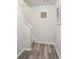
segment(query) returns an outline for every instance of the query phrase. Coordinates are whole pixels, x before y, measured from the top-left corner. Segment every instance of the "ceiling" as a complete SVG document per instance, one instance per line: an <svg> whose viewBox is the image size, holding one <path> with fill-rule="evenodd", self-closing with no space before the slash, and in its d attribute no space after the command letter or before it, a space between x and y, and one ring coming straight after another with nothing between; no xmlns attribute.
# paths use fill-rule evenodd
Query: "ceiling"
<svg viewBox="0 0 79 59"><path fill-rule="evenodd" d="M31 6L44 5L50 5L55 4L56 0L24 0L25 3L27 3L27 5Z"/></svg>

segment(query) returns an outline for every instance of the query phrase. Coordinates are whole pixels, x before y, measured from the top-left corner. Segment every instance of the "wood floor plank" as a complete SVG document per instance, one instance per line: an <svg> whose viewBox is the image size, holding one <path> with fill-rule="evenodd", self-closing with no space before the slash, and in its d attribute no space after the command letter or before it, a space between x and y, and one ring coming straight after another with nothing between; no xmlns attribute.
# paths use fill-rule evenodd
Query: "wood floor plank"
<svg viewBox="0 0 79 59"><path fill-rule="evenodd" d="M32 46L32 50L28 53L26 52L24 56L23 54L23 58L22 57L18 59L21 59L59 59L54 46L52 45L45 44L33 43Z"/></svg>

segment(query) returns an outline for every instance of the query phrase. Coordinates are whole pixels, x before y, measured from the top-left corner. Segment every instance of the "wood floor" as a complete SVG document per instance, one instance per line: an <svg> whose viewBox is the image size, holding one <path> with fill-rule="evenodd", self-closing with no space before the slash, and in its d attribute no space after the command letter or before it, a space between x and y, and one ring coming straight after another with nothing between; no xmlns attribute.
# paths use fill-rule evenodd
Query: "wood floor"
<svg viewBox="0 0 79 59"><path fill-rule="evenodd" d="M18 59L59 59L54 46L52 45L45 44L33 43L32 46L32 51L24 51L21 56L18 57Z"/></svg>

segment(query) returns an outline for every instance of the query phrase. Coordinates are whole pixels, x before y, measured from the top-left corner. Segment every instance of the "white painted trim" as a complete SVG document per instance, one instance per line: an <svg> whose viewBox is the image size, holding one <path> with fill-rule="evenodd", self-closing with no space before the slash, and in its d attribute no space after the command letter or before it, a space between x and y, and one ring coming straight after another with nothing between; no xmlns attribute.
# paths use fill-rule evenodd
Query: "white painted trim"
<svg viewBox="0 0 79 59"><path fill-rule="evenodd" d="M38 43L47 44L55 45L55 43L54 42L50 42L42 41L38 41L34 35L32 35L32 44L34 42Z"/></svg>
<svg viewBox="0 0 79 59"><path fill-rule="evenodd" d="M46 44L55 45L55 43L54 42L50 42L40 41L36 41L34 42L39 43Z"/></svg>
<svg viewBox="0 0 79 59"><path fill-rule="evenodd" d="M29 48L26 48L23 50L27 51L31 51L33 49Z"/></svg>
<svg viewBox="0 0 79 59"><path fill-rule="evenodd" d="M23 48L17 56L17 59L23 52L24 51L31 51L31 48Z"/></svg>
<svg viewBox="0 0 79 59"><path fill-rule="evenodd" d="M60 56L57 48L55 44L55 49L59 58L60 59L62 58Z"/></svg>
<svg viewBox="0 0 79 59"><path fill-rule="evenodd" d="M20 56L25 49L23 48L19 53L17 56L17 58Z"/></svg>

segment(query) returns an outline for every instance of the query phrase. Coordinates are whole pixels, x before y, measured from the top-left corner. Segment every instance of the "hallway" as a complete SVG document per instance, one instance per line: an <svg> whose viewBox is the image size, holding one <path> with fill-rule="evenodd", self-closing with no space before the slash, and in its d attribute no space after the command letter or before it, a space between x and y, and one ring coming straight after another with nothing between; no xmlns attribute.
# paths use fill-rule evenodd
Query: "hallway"
<svg viewBox="0 0 79 59"><path fill-rule="evenodd" d="M33 43L32 46L32 50L28 52L29 51L25 51L20 55L18 59L59 59L54 46L53 45L43 44L37 43Z"/></svg>
<svg viewBox="0 0 79 59"><path fill-rule="evenodd" d="M17 35L18 33L17 38L17 58L20 59L60 59L61 57L60 58L61 54L61 46L60 42L61 44L60 40L61 42L60 37L61 37L60 34L60 30L61 26L57 24L57 9L58 7L57 0L49 0L49 3L48 1L44 2L44 0L21 0L19 1L18 2L18 17L17 21L18 19L17 23L18 21L17 28L18 26ZM39 42L37 43L32 43L34 42ZM46 42L46 44L43 43ZM54 46L52 45L53 43L54 45ZM50 43L52 44L49 44ZM28 51L29 50L31 51Z"/></svg>

